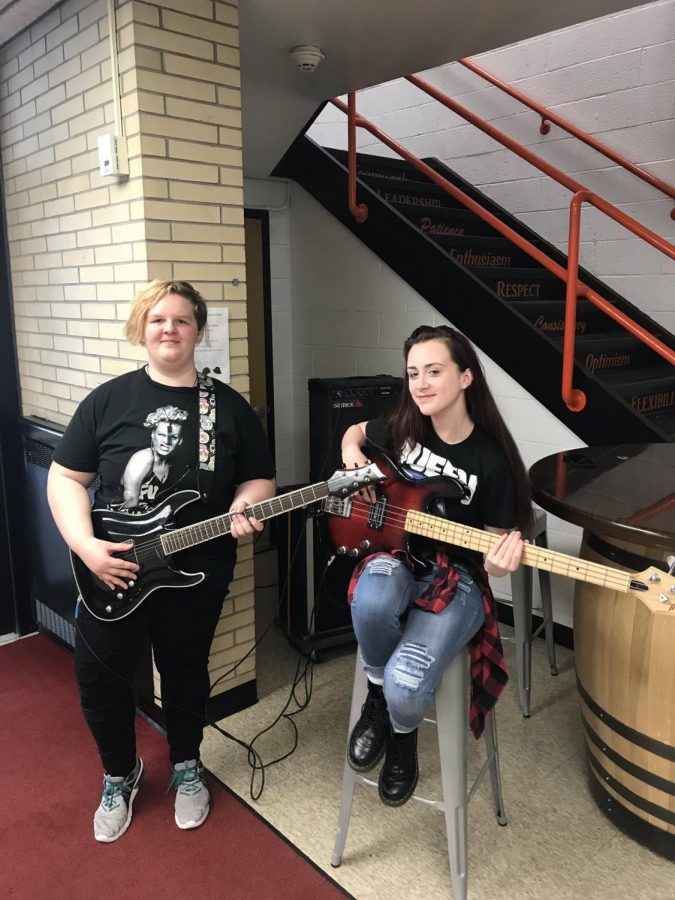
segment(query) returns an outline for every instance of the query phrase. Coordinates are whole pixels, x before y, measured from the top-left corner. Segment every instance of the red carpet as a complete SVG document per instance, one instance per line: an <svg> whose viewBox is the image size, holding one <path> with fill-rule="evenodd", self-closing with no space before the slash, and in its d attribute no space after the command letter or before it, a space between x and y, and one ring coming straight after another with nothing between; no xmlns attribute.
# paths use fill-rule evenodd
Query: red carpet
<svg viewBox="0 0 675 900"><path fill-rule="evenodd" d="M179 831L173 820L173 793L166 793L170 775L165 738L144 720L137 719L138 749L147 769L134 805L134 819L128 832L114 844L99 844L93 839L92 816L101 792L102 775L94 744L80 714L71 655L41 634L0 647L0 897L21 900L137 900L267 898L295 900L349 896L220 784L209 779L213 808L205 825L193 831Z"/></svg>

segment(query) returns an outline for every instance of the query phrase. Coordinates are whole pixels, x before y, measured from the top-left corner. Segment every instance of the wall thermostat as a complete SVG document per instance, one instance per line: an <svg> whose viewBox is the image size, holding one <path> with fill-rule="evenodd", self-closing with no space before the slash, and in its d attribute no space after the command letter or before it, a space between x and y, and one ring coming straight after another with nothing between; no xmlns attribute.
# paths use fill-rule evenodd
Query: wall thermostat
<svg viewBox="0 0 675 900"><path fill-rule="evenodd" d="M129 175L128 162L125 137L109 133L98 136L98 147L100 174L103 176L125 176Z"/></svg>

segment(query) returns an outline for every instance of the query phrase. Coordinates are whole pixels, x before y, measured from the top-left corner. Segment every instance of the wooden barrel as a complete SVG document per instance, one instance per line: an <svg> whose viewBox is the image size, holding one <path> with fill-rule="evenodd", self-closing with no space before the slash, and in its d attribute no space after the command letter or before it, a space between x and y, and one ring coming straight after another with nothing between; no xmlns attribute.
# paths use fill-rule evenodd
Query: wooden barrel
<svg viewBox="0 0 675 900"><path fill-rule="evenodd" d="M659 602L657 590L648 596L633 591L625 593L578 581L574 607L574 637L576 668L591 788L602 809L617 825L659 853L675 859L675 595L672 603ZM581 553L583 559L630 571L640 571L665 558L667 553L585 533Z"/></svg>

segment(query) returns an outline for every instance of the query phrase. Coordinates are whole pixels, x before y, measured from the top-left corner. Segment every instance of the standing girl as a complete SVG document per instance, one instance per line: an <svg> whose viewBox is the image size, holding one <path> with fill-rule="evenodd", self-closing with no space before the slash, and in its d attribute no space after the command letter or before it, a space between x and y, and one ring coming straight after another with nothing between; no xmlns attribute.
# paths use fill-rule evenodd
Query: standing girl
<svg viewBox="0 0 675 900"><path fill-rule="evenodd" d="M206 572L207 579L186 591L163 587L153 591L133 612L116 621L100 621L78 602L75 660L83 714L98 747L104 772L102 797L94 816L94 837L100 842L115 842L128 828L144 765L136 749L133 678L148 640L161 678L162 696L175 797L175 822L181 830L201 826L209 813L209 795L199 754L210 690L208 660L210 647L235 565L236 539L263 527L262 523L243 514L246 508L275 495L274 468L262 426L247 401L228 385L198 374L194 350L205 334L208 307L198 291L186 281L154 281L135 297L126 327L128 341L146 348L147 365L98 386L78 407L54 455L48 482L48 501L62 537L91 573L113 592L132 586L139 570L131 541L117 544L95 537L87 489L99 475L96 505L142 513L164 502L173 493L187 489L199 491L199 500L180 510L178 525L189 525L227 512L234 513L230 534L175 553L175 566L189 572Z"/></svg>
<svg viewBox="0 0 675 900"><path fill-rule="evenodd" d="M418 779L417 728L431 703L444 671L454 656L470 643L472 690L471 728L478 737L482 731L485 717L507 682L492 595L486 575L503 576L518 568L531 515L529 484L523 462L492 397L475 351L465 336L448 326L421 326L404 342L407 388L403 392L398 409L387 417L352 425L342 437L342 459L348 467L365 464L364 444L384 448L411 478L447 477L463 485L462 498L445 500L440 513L453 521L493 532L500 536L483 560L479 554L413 537L414 556L427 562L424 572L413 571L408 558L382 552L366 559L357 569L349 589L353 623L368 681L368 694L361 715L349 738L348 757L351 767L360 772L371 770L387 751L379 779L379 794L385 804L398 807L412 796Z"/></svg>

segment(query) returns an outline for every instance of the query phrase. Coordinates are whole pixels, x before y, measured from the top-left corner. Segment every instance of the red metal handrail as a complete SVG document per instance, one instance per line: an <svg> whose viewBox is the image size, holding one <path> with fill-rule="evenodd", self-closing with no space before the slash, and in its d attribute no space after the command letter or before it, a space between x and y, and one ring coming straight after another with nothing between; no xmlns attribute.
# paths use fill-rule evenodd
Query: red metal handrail
<svg viewBox="0 0 675 900"><path fill-rule="evenodd" d="M671 185L648 172L562 117L490 73L471 60L462 57L459 63L530 108L541 116L540 133L545 134L549 133L551 121L568 133L575 137L671 198L675 200L675 186ZM675 206L670 213L671 218L675 219Z"/></svg>
<svg viewBox="0 0 675 900"><path fill-rule="evenodd" d="M355 95L352 91L348 96L348 201L349 209L357 222L362 223L367 219L368 213L367 206L362 203L357 205L356 198L356 118Z"/></svg>
<svg viewBox="0 0 675 900"><path fill-rule="evenodd" d="M563 350L563 398L570 409L577 412L584 408L586 398L582 392L573 392L572 385L574 339L570 340L568 319L574 334L576 313L576 296L583 296L669 362L675 366L675 352L660 341L577 278L581 203L588 202L675 260L675 246L648 229L575 181L526 150L511 139L492 127L482 122L473 114L428 85L429 93L450 108L459 107L479 127L507 145L514 144L513 150L525 158L532 157L535 164L574 192L573 203L581 195L570 214L576 216L576 259L574 259L572 237L568 249L568 265L571 258L575 268L575 278L570 277L569 272L417 157L362 116L356 112L354 94L348 95L349 104L335 97L331 102L348 115L352 128L362 127L468 208L567 284L564 345ZM408 80L426 90L427 83L415 76L408 76ZM354 204L355 200L355 151L349 161L354 174ZM350 205L352 199L350 186Z"/></svg>

